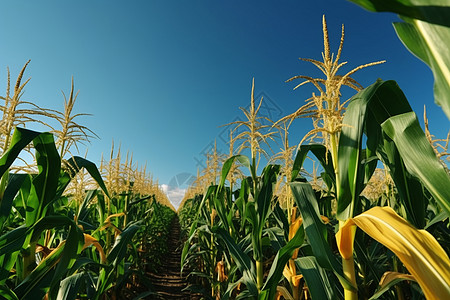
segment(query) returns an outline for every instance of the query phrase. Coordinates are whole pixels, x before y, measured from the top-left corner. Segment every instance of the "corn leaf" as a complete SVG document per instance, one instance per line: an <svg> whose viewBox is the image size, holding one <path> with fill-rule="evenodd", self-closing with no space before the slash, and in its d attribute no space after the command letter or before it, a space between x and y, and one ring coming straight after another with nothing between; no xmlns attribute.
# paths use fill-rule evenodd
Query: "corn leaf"
<svg viewBox="0 0 450 300"><path fill-rule="evenodd" d="M362 158L366 159L375 153L380 156L380 145L384 140L380 124L393 115L399 114L412 111L412 110L405 96L398 86L395 81L385 81L377 80L375 83L359 92L351 98L343 123L338 152L339 160L338 164L339 170L339 189L337 213L338 220L345 220L353 216L357 198L363 187L363 183L368 180L370 174L371 166L361 166ZM367 152L365 158L361 154L363 129L367 136Z"/></svg>
<svg viewBox="0 0 450 300"><path fill-rule="evenodd" d="M213 232L217 234L224 242L227 248L234 260L239 270L243 274L242 281L246 286L252 295L256 296L258 293L256 283L256 276L255 278L256 271L255 267L248 255L244 253L240 247L235 242L231 237L228 232L221 228L215 227L217 228L213 228Z"/></svg>
<svg viewBox="0 0 450 300"><path fill-rule="evenodd" d="M426 297L430 299L450 299L450 261L446 253L432 235L424 230L419 230L410 225L408 222L399 216L389 207L375 207L355 217L346 221L337 234L339 243L338 244L339 249L344 258L347 254L341 249L348 249L347 241L351 240L352 228L356 225L370 236L391 250L402 262L417 281L421 287Z"/></svg>
<svg viewBox="0 0 450 300"><path fill-rule="evenodd" d="M392 287L401 282L406 280L411 281L416 281L414 277L412 275L399 273L397 272L386 272L381 279L379 288L377 291L369 300L373 300L378 299L387 291Z"/></svg>
<svg viewBox="0 0 450 300"><path fill-rule="evenodd" d="M135 234L141 227L142 220L134 223L130 224L123 231L115 240L115 242L111 251L108 255L107 260L114 265L116 265L125 258L126 253L128 246L132 241L132 239Z"/></svg>
<svg viewBox="0 0 450 300"><path fill-rule="evenodd" d="M5 285L0 285L0 294L2 298L2 299L7 300L19 300L19 299L16 294Z"/></svg>
<svg viewBox="0 0 450 300"><path fill-rule="evenodd" d="M319 266L315 257L311 256L305 256L307 257L302 257L295 260L296 264L301 271L301 273L304 277L311 295L312 299L336 299L334 292L328 278L327 274L325 270Z"/></svg>
<svg viewBox="0 0 450 300"><path fill-rule="evenodd" d="M342 270L342 266L336 256L332 252L330 247L327 242L326 235L327 233L325 225L321 219L316 198L311 186L309 183L295 182L290 183L290 185L295 199L303 218L303 224L308 240L311 245L314 255L319 265L323 268L332 270L344 286L349 289L355 288L357 287L352 287L351 283L345 278Z"/></svg>
<svg viewBox="0 0 450 300"><path fill-rule="evenodd" d="M271 212L271 208L273 193L273 189L276 182L280 167L279 165L267 165L263 170L261 178L262 184L256 197L256 210L258 217L258 227L259 235L262 235L262 230L267 219Z"/></svg>
<svg viewBox="0 0 450 300"><path fill-rule="evenodd" d="M8 184L6 188L2 199L0 205L0 232L1 232L11 212L11 209L13 205L13 201L15 197L19 191L23 183L28 176L27 174L10 174L9 177Z"/></svg>
<svg viewBox="0 0 450 300"><path fill-rule="evenodd" d="M273 262L271 267L266 281L263 287L262 292L259 297L259 299L274 299L277 289L278 284L281 279L283 275L283 269L285 268L286 264L292 256L292 253L303 244L305 233L304 235L304 230L297 230L297 231L293 238L283 247L278 251Z"/></svg>
<svg viewBox="0 0 450 300"><path fill-rule="evenodd" d="M404 217L413 225L418 228L424 228L426 223L425 213L428 202L425 196L422 183L415 177L409 173L395 143L384 133L384 143L379 146L377 153L381 160L389 171L391 177L394 182L400 201L405 209L406 215Z"/></svg>
<svg viewBox="0 0 450 300"><path fill-rule="evenodd" d="M33 225L37 220L45 215L48 208L47 205L53 200L55 200L56 192L58 185L61 166L61 161L55 145L53 135L49 133L42 133L36 137L33 141L36 152L36 160L39 171L38 175L33 178L29 197L28 197L26 205L26 225L29 226Z"/></svg>
<svg viewBox="0 0 450 300"><path fill-rule="evenodd" d="M338 202L337 215L339 220L345 220L353 215L357 200L359 199L359 195L363 188L361 182L360 178L364 178L365 174L361 164L362 156L362 138L367 109L367 101L364 101L365 93L371 93L370 88L361 93L361 98L353 98L349 104L342 122L344 125L340 135L338 153L338 167L339 185L337 197Z"/></svg>
<svg viewBox="0 0 450 300"><path fill-rule="evenodd" d="M400 199L406 210L408 219L415 225L422 228L425 224L423 209L426 205L426 199L423 195L422 187L413 177L418 177L426 187L439 193L437 201L448 213L449 211L443 197L446 193L449 200L449 190L442 187L448 184L448 176L442 172L442 168L426 168L420 172L416 172L409 166L416 165L425 166L422 161L412 161L408 158L413 152L419 157L426 157L432 166L440 163L433 152L418 122L413 121L416 135L413 140L409 140L411 146L417 142L421 145L420 149L413 147L406 151L400 151L399 147L404 147L409 142L398 142L405 138L412 138L411 134L401 134L405 126L397 122L395 126L381 126L385 121L392 117L408 113L412 114L412 110L404 94L394 81L383 81L379 80L373 84L352 97L347 112L351 116L355 115L355 118L345 117L343 131L341 137L340 147L346 146L338 150L342 158L339 162L340 190L337 217L341 220L345 220L352 216L356 201L362 186L361 182L362 176L367 177L371 173L361 171L361 165L357 168L356 162L350 163L351 158L358 156L359 143L361 131L356 125L363 126L367 137L367 159L376 152L377 157L386 165L399 191ZM440 177L445 184L437 182L431 183L427 186L425 177L421 177L420 173L434 174L435 178ZM353 120L358 120L364 116L364 125L359 121L353 124ZM394 134L397 138L392 144ZM406 159L410 160L407 165Z"/></svg>
<svg viewBox="0 0 450 300"><path fill-rule="evenodd" d="M1 178L4 174L12 164L22 150L36 138L41 133L33 131L17 127L14 132L9 148L6 153L4 153L0 159L0 176Z"/></svg>
<svg viewBox="0 0 450 300"><path fill-rule="evenodd" d="M0 256L5 254L6 253L12 253L21 249L25 241L27 235L29 231L28 228L23 225L5 234L0 236Z"/></svg>
<svg viewBox="0 0 450 300"><path fill-rule="evenodd" d="M221 177L220 181L219 186L221 189L223 187L227 176L235 160L237 160L242 164L247 167L251 166L250 165L250 162L247 156L241 155L236 155L227 159L224 163L222 169Z"/></svg>
<svg viewBox="0 0 450 300"><path fill-rule="evenodd" d="M47 292L50 286L54 272L54 268L60 259L64 249L64 244L62 244L57 248L43 260L41 262L15 289L14 291L19 298L24 300L29 299L42 299Z"/></svg>
<svg viewBox="0 0 450 300"><path fill-rule="evenodd" d="M450 30L449 25L445 27L413 19L405 18L406 23L393 23L397 34L406 47L414 54L428 65L432 71L435 79L434 88L434 93L435 101L443 110L450 120L450 56L446 42L450 40ZM450 21L450 5L439 9L447 12L446 18Z"/></svg>
<svg viewBox="0 0 450 300"><path fill-rule="evenodd" d="M363 7L368 10L376 12L392 12L404 16L424 21L430 23L450 27L450 20L448 17L450 10L445 4L449 3L444 0L436 0L432 1L426 0L392 0L388 1L382 0L349 0Z"/></svg>
<svg viewBox="0 0 450 300"><path fill-rule="evenodd" d="M71 178L73 178L76 174L81 168L85 168L89 173L93 179L97 182L100 187L107 196L110 197L105 184L95 164L90 161L78 156L74 156L67 161L68 167L65 171L65 174L63 175L58 188L58 194L62 194L67 186Z"/></svg>
<svg viewBox="0 0 450 300"><path fill-rule="evenodd" d="M427 189L446 212L450 216L450 183L450 177L436 156L423 131L421 128L416 116L413 112L392 117L382 124L383 129L395 143L408 171L414 176L420 179Z"/></svg>
<svg viewBox="0 0 450 300"><path fill-rule="evenodd" d="M66 277L66 275L70 269L71 269L82 250L84 243L84 238L83 234L81 230L76 224L72 224L69 230L67 238L65 242L64 249L58 264L56 267L51 284L50 288L49 297L51 299L55 299L58 293L59 286L62 278Z"/></svg>
<svg viewBox="0 0 450 300"><path fill-rule="evenodd" d="M294 162L291 175L291 181L294 181L297 177L309 152L312 152L317 158L327 174L328 174L335 183L335 178L334 169L332 163L332 159L330 153L327 151L325 146L321 144L311 144L309 145L301 145L298 150Z"/></svg>
<svg viewBox="0 0 450 300"><path fill-rule="evenodd" d="M447 116L450 120L450 53L448 50L447 43L450 39L450 6L448 1L444 0L435 0L431 4L429 0L393 0L389 1L377 0L350 0L371 11L389 11L399 14L405 22L398 22L394 24L397 35L407 48L430 67L433 73L435 81L434 86L434 90L435 102L440 105Z"/></svg>
<svg viewBox="0 0 450 300"><path fill-rule="evenodd" d="M16 262L20 250L23 246L25 242L28 230L25 226L21 226L1 236L0 237L0 286L4 285L6 281L9 277L10 273Z"/></svg>
<svg viewBox="0 0 450 300"><path fill-rule="evenodd" d="M58 292L57 299L73 300L77 298L77 294L83 278L86 275L83 273L77 273L62 279L61 284Z"/></svg>

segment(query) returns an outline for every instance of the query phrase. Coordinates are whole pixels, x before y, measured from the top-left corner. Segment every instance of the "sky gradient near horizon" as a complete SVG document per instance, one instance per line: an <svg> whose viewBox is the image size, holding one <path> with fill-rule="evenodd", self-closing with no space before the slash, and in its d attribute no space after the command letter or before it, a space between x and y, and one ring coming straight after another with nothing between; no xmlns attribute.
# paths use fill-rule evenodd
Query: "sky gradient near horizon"
<svg viewBox="0 0 450 300"><path fill-rule="evenodd" d="M187 179L205 165L204 153L212 148L216 140L219 151L227 153L227 129L221 126L243 116L238 107L246 107L250 102L251 80L255 77L255 95L265 97L264 113L276 120L295 111L311 95L312 87L304 87L293 91L294 83L284 83L289 78L298 74L318 76L317 69L310 63L299 61L298 57L320 59L323 50L322 15L326 15L332 51L336 51L339 44L341 24L345 24L345 41L341 60L350 62L341 69L346 72L359 65L373 61L386 60L385 64L372 67L360 71L353 76L364 86L368 86L378 78L397 80L421 120L426 104L432 133L443 138L449 128L448 120L433 100L433 77L428 67L407 51L396 36L391 22L400 21L396 15L388 13L377 14L368 12L348 1L343 0L307 1L141 1L110 1L6 1L0 3L3 21L0 30L0 95L4 94L8 66L13 80L27 60L32 59L24 78L32 78L25 90L23 99L47 108L62 109L64 99L60 91L69 94L71 76L75 77L75 89L80 91L75 108L76 113L89 113L93 116L78 119L101 138L90 141L87 158L98 164L102 154L109 156L112 140L117 145L121 144L122 153L132 152L134 161L141 165L147 164L147 169L172 196L172 200L183 193ZM297 120L291 130L291 145L297 143L312 127L310 120Z"/></svg>

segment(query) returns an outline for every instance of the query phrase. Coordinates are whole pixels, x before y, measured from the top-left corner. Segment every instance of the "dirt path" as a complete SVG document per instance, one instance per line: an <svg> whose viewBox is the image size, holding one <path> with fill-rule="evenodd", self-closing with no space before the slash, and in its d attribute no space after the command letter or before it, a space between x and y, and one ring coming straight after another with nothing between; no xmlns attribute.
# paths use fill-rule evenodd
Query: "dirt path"
<svg viewBox="0 0 450 300"><path fill-rule="evenodd" d="M160 297L154 296L147 299L164 299L168 300L172 299L187 300L191 299L189 292L181 292L186 287L187 283L185 277L180 276L180 266L182 246L180 243L180 224L177 216L175 216L172 222L169 236L168 245L169 253L165 258L160 273L148 273L148 276L152 283L156 292L157 292Z"/></svg>

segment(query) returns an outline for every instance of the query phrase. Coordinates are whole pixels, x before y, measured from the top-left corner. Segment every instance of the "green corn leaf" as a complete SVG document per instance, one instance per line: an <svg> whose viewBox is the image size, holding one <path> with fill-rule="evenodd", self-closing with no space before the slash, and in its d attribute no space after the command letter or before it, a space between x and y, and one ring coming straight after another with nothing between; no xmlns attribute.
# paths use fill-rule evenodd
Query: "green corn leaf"
<svg viewBox="0 0 450 300"><path fill-rule="evenodd" d="M335 299L334 291L329 281L326 271L318 264L316 259L312 256L308 256L306 257L302 257L295 260L296 265L301 271L301 273L304 277L311 295L312 299Z"/></svg>
<svg viewBox="0 0 450 300"><path fill-rule="evenodd" d="M296 233L292 239L282 248L278 251L273 262L271 267L266 281L263 287L263 291L260 295L259 299L274 299L277 289L278 284L281 279L283 275L283 270L291 257L294 250L298 248L302 245L304 240L305 234L304 230L301 227Z"/></svg>
<svg viewBox="0 0 450 300"><path fill-rule="evenodd" d="M77 214L77 219L79 222L86 219L88 217L89 211L88 205L97 195L97 190L88 190L86 194L80 207ZM145 198L142 200L146 200ZM130 202L130 206L132 205Z"/></svg>
<svg viewBox="0 0 450 300"><path fill-rule="evenodd" d="M389 1L377 0L350 0L371 11L389 11L399 14L405 22L398 22L393 24L399 38L410 51L428 65L431 69L435 78L434 89L435 102L440 105L447 116L450 120L450 56L446 42L450 40L450 5L448 1L444 0L435 0L431 4L429 0L393 0Z"/></svg>
<svg viewBox="0 0 450 300"><path fill-rule="evenodd" d="M21 188L23 183L28 176L27 174L10 174L9 177L8 184L5 190L2 201L0 203L0 232L1 232L11 212L11 209L13 205L13 201L15 197Z"/></svg>
<svg viewBox="0 0 450 300"><path fill-rule="evenodd" d="M57 264L62 254L64 249L64 245L59 245L61 246L56 249L39 264L15 289L14 291L19 298L24 300L41 299L45 296L50 286L54 272L54 268Z"/></svg>
<svg viewBox="0 0 450 300"><path fill-rule="evenodd" d="M222 228L216 228L218 227L212 229L224 242L227 248L234 260L238 268L243 275L242 279L247 288L250 292L254 296L258 294L256 283L256 276L255 278L256 270L254 265L251 260L234 241L229 234L229 233Z"/></svg>
<svg viewBox="0 0 450 300"><path fill-rule="evenodd" d="M397 34L406 47L429 66L433 73L435 81L434 86L434 93L435 101L443 110L450 120L450 56L446 42L450 39L450 24L445 27L413 19L405 18L406 23L393 23ZM447 23L450 18L450 6L440 8L441 11L446 11Z"/></svg>
<svg viewBox="0 0 450 300"><path fill-rule="evenodd" d="M436 156L423 131L421 128L416 116L413 112L400 115L392 117L382 124L383 129L395 143L408 171L414 176L420 179L423 184L450 217L450 188L450 177Z"/></svg>
<svg viewBox="0 0 450 300"><path fill-rule="evenodd" d="M100 187L107 196L110 197L105 184L96 165L92 162L81 157L75 156L67 160L68 167L65 171L65 174L62 179L58 188L58 193L62 194L66 187L71 177L72 179L81 168L85 168L89 173L94 180L98 183Z"/></svg>
<svg viewBox="0 0 450 300"><path fill-rule="evenodd" d="M349 104L342 122L343 125L339 140L338 159L339 178L338 180L339 186L337 198L338 201L337 216L339 220L345 220L354 215L354 209L357 204L358 196L362 189L358 184L360 182L359 178L364 178L365 174L361 166L362 139L364 127L364 123L367 109L366 110L367 102L362 98L354 98Z"/></svg>
<svg viewBox="0 0 450 300"><path fill-rule="evenodd" d="M53 139L53 135L49 133L42 133L36 137L33 141L36 152L36 160L39 171L38 175L33 178L30 193L26 205L26 225L30 226L36 222L37 220L45 215L48 208L47 205L56 198L56 192L58 185L61 166L61 161Z"/></svg>
<svg viewBox="0 0 450 300"><path fill-rule="evenodd" d="M427 200L425 196L422 184L407 171L406 167L394 142L384 134L384 143L378 147L378 154L381 160L388 169L391 177L394 182L400 201L405 209L406 213L405 218L417 228L424 228L426 221L425 215L426 213Z"/></svg>
<svg viewBox="0 0 450 300"><path fill-rule="evenodd" d="M355 3L370 11L379 12L392 12L404 16L424 21L430 23L450 27L450 20L448 17L450 11L447 1L443 0L430 1L428 0L392 0L388 1L382 0L349 0Z"/></svg>
<svg viewBox="0 0 450 300"><path fill-rule="evenodd" d="M354 208L362 186L357 186L362 182L362 178L367 180L368 175L361 165L362 134L365 129L367 137L367 154L371 155L379 150L378 146L382 141L382 136L380 124L393 115L411 111L411 107L403 93L394 81L383 81L379 80L370 86L364 89L352 97L348 106L343 122L343 126L339 143L339 148L338 152L339 160L338 164L339 172L339 189L337 213L338 220L345 220L353 216L354 212ZM396 102L391 100L396 98Z"/></svg>
<svg viewBox="0 0 450 300"><path fill-rule="evenodd" d="M21 226L5 234L0 237L0 286L2 286L10 276L10 273L16 262L20 250L22 249L27 237L28 230L25 226Z"/></svg>
<svg viewBox="0 0 450 300"><path fill-rule="evenodd" d="M113 247L107 258L108 262L112 263L115 265L125 258L126 252L129 244L132 243L132 239L136 232L140 229L142 225L141 226L142 221L138 221L129 225L116 239Z"/></svg>
<svg viewBox="0 0 450 300"><path fill-rule="evenodd" d="M16 294L5 285L0 285L0 296L5 300L19 300L19 299Z"/></svg>
<svg viewBox="0 0 450 300"><path fill-rule="evenodd" d="M23 225L1 236L0 237L0 256L5 254L6 253L12 253L21 249L26 239L26 237L29 231L27 227Z"/></svg>
<svg viewBox="0 0 450 300"><path fill-rule="evenodd" d="M269 165L264 168L261 178L262 185L257 196L256 202L257 206L257 212L259 216L260 220L260 226L262 232L262 228L268 216L270 211L273 194L273 187L276 182L280 167L279 165Z"/></svg>
<svg viewBox="0 0 450 300"><path fill-rule="evenodd" d="M0 160L0 177L2 177L12 164L22 150L36 138L41 133L21 128L17 127L14 131L10 146L7 152L3 154Z"/></svg>
<svg viewBox="0 0 450 300"><path fill-rule="evenodd" d="M379 80L373 84L352 97L343 123L349 126L343 126L340 144L339 155L343 158L339 160L339 179L340 185L337 215L338 219L345 220L353 216L355 204L362 189L373 169L373 161L363 166L361 158L361 128L363 128L367 136L367 143L366 158L370 158L374 153L387 166L394 181L399 190L400 199L406 210L408 219L419 227L424 227L424 214L420 207L426 207L426 199L421 192L421 187L411 177L404 169L402 158L396 155L397 145L393 144L383 131L381 124L391 117L413 111L402 91L394 81L383 81ZM357 156L360 163L355 162Z"/></svg>
<svg viewBox="0 0 450 300"><path fill-rule="evenodd" d="M60 281L64 274L68 272L75 262L84 244L84 237L79 227L74 222L66 216L61 216L53 215L45 217L40 220L32 227L27 229L26 233L21 236L25 240L26 236L32 233L30 241L37 241L44 230L56 228L68 225L70 226L69 232L66 240L62 243L31 272L21 283L15 290L16 294L22 299L33 299L44 292L44 296L50 287L50 298L52 299L56 297Z"/></svg>
<svg viewBox="0 0 450 300"><path fill-rule="evenodd" d="M290 184L295 199L303 218L303 225L311 247L319 265L326 269L332 270L344 286L348 289L357 288L352 286L351 283L344 277L341 264L337 258L332 252L330 247L327 242L326 237L326 228L321 219L317 202L315 195L310 184L301 182L294 182Z"/></svg>
<svg viewBox="0 0 450 300"><path fill-rule="evenodd" d="M50 288L49 297L51 299L55 299L58 293L58 289L61 281L61 278L65 278L67 273L71 269L78 257L82 250L84 243L84 238L83 233L79 227L74 223L70 228L68 234L64 247L63 253L54 273Z"/></svg>
<svg viewBox="0 0 450 300"><path fill-rule="evenodd" d="M77 226L74 221L69 218L70 217L59 215L51 215L43 218L37 221L29 230L29 232L32 231L31 241L37 242L40 238L41 234L44 230L57 228L65 226Z"/></svg>
<svg viewBox="0 0 450 300"><path fill-rule="evenodd" d="M287 218L283 210L280 206L278 201L277 201L274 208L273 213L274 216L278 224L278 227L282 229L283 229L284 233L285 239L288 240L289 232L289 226L290 226Z"/></svg>
<svg viewBox="0 0 450 300"><path fill-rule="evenodd" d="M294 181L297 177L302 167L307 155L310 151L315 155L326 172L334 182L335 178L334 170L330 153L327 151L325 146L321 144L312 144L308 145L301 145L298 150L294 162L291 177L291 181Z"/></svg>
<svg viewBox="0 0 450 300"><path fill-rule="evenodd" d="M195 220L191 226L188 237L189 237L187 241L184 244L181 257L181 273L186 263L186 259L189 252L191 240L195 237L195 232L197 228L197 226L198 220Z"/></svg>
<svg viewBox="0 0 450 300"><path fill-rule="evenodd" d="M221 177L219 185L220 189L224 186L226 178L233 164L236 159L242 164L245 166L249 167L250 163L248 157L247 157L243 155L236 155L227 159L224 163L222 169Z"/></svg>

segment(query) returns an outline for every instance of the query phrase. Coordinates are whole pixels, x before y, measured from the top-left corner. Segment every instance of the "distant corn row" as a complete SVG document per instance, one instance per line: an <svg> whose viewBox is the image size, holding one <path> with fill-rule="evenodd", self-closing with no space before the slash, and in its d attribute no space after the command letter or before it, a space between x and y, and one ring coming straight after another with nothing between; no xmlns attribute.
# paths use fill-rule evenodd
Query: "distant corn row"
<svg viewBox="0 0 450 300"><path fill-rule="evenodd" d="M232 123L229 156L218 155L216 148L207 158L207 168L199 173L198 179L188 191L179 212L186 241L182 257L182 267L190 272L190 290L203 293L205 298L214 299L384 299L450 299L450 234L449 225L450 205L450 177L445 159L448 155L448 139L436 140L429 134L427 120L424 132L403 93L394 81L378 81L364 89L351 76L357 71L382 62L371 63L354 68L342 76L337 73L345 63L340 61L344 38L344 29L336 55L331 53L325 17L323 23L324 45L323 60L301 59L314 64L324 75L324 79L301 75L293 77L287 81L302 80L295 88L310 83L318 90L297 111L275 122L259 115L262 100L255 103L253 82L249 110L242 109L247 120ZM314 128L294 148L288 144L288 131L292 122L299 117L312 118ZM349 101L341 101L341 89L344 85L358 92ZM280 153L268 156L277 132L280 137ZM303 167L306 158L312 158L319 167L307 172ZM263 155L269 160L265 168L258 168Z"/></svg>
<svg viewBox="0 0 450 300"><path fill-rule="evenodd" d="M21 71L13 88L10 83L9 70L6 94L1 105L0 141L1 147L0 172L0 294L2 299L129 299L151 295L151 286L145 278L145 270L157 268L162 257L168 250L162 242L155 242L155 236L167 238L169 223L176 213L167 198L158 186L146 172L146 168L138 167L127 154L126 162L121 161L120 147L115 156L113 145L109 161L102 158L100 168L85 158L73 155L78 143L87 142L95 135L92 131L76 122L82 114L73 114L75 99L73 79L69 96L65 98L64 112L42 108L33 103L22 100L23 90L28 81L21 82L28 62ZM26 129L32 123L38 123L49 128L49 132L42 133ZM49 125L56 121L59 127Z"/></svg>

